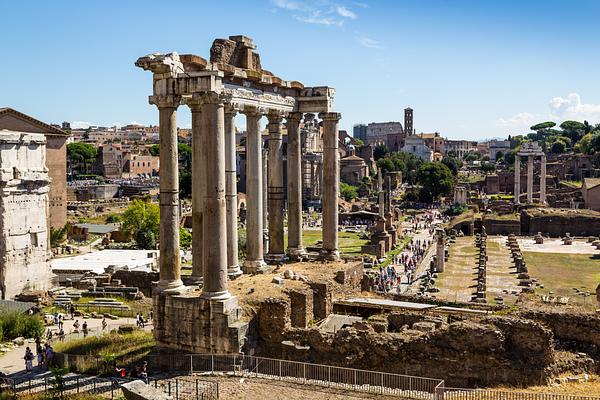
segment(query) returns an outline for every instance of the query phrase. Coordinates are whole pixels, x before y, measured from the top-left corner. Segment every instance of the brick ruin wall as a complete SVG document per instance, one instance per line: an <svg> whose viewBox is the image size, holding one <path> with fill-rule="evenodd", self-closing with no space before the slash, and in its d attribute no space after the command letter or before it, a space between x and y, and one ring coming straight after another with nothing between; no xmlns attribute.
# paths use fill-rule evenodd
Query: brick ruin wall
<svg viewBox="0 0 600 400"><path fill-rule="evenodd" d="M507 235L511 234L520 235L521 233L521 224L520 220L514 220L492 219L486 217L482 222L483 227L485 227L487 235Z"/></svg>
<svg viewBox="0 0 600 400"><path fill-rule="evenodd" d="M600 332L600 317L590 314L565 316L550 313L530 312L512 316L492 316L449 319L435 314L408 311L388 313L386 317L371 321L354 323L352 327L341 329L334 333L326 332L311 324L306 328L293 322L297 300L267 299L261 306L257 316L256 355L355 368L444 379L447 385L467 387L505 385L522 386L544 384L556 374L573 371L593 373L595 368L593 359L599 360ZM558 350L583 351L588 355L573 355L574 362L563 352L556 354L555 342ZM309 318L301 311L303 319Z"/></svg>
<svg viewBox="0 0 600 400"><path fill-rule="evenodd" d="M600 215L598 216L583 214L568 214L564 215L555 213L553 214L546 214L536 215L526 210L521 213L521 232L525 235L534 235L540 232L545 235L553 237L562 237L569 233L573 236L598 236L600 233Z"/></svg>

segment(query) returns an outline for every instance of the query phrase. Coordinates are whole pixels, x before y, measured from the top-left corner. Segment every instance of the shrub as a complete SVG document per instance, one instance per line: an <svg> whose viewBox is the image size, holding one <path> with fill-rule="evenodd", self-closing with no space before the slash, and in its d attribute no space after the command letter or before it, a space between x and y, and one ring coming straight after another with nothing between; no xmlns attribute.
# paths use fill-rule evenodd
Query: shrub
<svg viewBox="0 0 600 400"><path fill-rule="evenodd" d="M42 320L39 316L22 314L14 312L10 312L0 315L0 330L2 333L2 339L11 340L18 337L33 338L39 337L43 335L45 328Z"/></svg>

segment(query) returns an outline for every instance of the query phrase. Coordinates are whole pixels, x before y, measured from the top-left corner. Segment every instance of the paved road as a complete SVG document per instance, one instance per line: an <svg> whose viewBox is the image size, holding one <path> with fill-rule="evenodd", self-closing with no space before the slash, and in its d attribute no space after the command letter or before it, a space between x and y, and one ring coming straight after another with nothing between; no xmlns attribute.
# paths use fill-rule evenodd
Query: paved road
<svg viewBox="0 0 600 400"><path fill-rule="evenodd" d="M25 371L25 363L23 359L26 347L29 346L35 354L35 342L31 343L26 342L23 346L19 346L1 356L0 357L0 371L12 376L23 376L28 374ZM88 325L90 331L89 335L98 335L116 328L121 325L130 324L135 324L135 318L120 318L117 320L107 320L108 327L103 332L101 328L102 319L87 319ZM83 333L73 333L73 326L74 320L69 320L64 321L64 330L67 335L65 341L72 339L83 337ZM55 334L59 329L55 326L50 327ZM84 322L81 317L76 317L75 320L79 320L80 325ZM35 368L35 374L46 372ZM37 360L35 360L33 365L37 365ZM146 329L151 329L148 324Z"/></svg>

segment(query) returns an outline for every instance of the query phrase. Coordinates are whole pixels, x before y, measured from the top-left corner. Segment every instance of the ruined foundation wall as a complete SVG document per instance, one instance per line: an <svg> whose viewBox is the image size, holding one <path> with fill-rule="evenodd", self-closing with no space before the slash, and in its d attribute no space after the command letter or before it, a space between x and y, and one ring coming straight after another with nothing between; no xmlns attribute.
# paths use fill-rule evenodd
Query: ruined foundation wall
<svg viewBox="0 0 600 400"><path fill-rule="evenodd" d="M376 331L366 323L356 324L352 327L338 330L335 334L321 331L316 328L299 329L290 326L290 303L284 300L272 300L259 311L259 331L260 338L257 343L256 355L356 368L445 379L447 384L453 386L529 385L546 383L547 369L554 361L553 332L538 322L512 317L489 317L478 320L434 324L437 328L429 332L418 331L402 326L420 322L419 317L410 318L397 314L391 314L387 324L400 332L395 333Z"/></svg>

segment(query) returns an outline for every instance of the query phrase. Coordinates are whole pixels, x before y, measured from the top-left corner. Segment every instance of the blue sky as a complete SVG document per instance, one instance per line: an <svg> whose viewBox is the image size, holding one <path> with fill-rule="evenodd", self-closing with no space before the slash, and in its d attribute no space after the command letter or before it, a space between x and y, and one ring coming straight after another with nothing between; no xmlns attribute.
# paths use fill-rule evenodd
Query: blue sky
<svg viewBox="0 0 600 400"><path fill-rule="evenodd" d="M405 106L415 109L415 129L426 132L438 131L450 138L487 138L522 132L533 123L545 120L585 119L600 124L600 31L597 27L600 2L591 0L499 1L345 1L341 0L171 1L59 1L0 0L3 61L0 65L0 106L10 106L48 122L75 121L102 125L157 122L158 112L146 102L151 90L151 75L133 66L137 57L153 52L195 53L207 58L213 38L241 34L254 38L264 68L283 78L311 85L328 85L336 88L335 108L342 114L341 128L351 130L353 123L401 120ZM180 107L179 126L190 126L189 110Z"/></svg>

